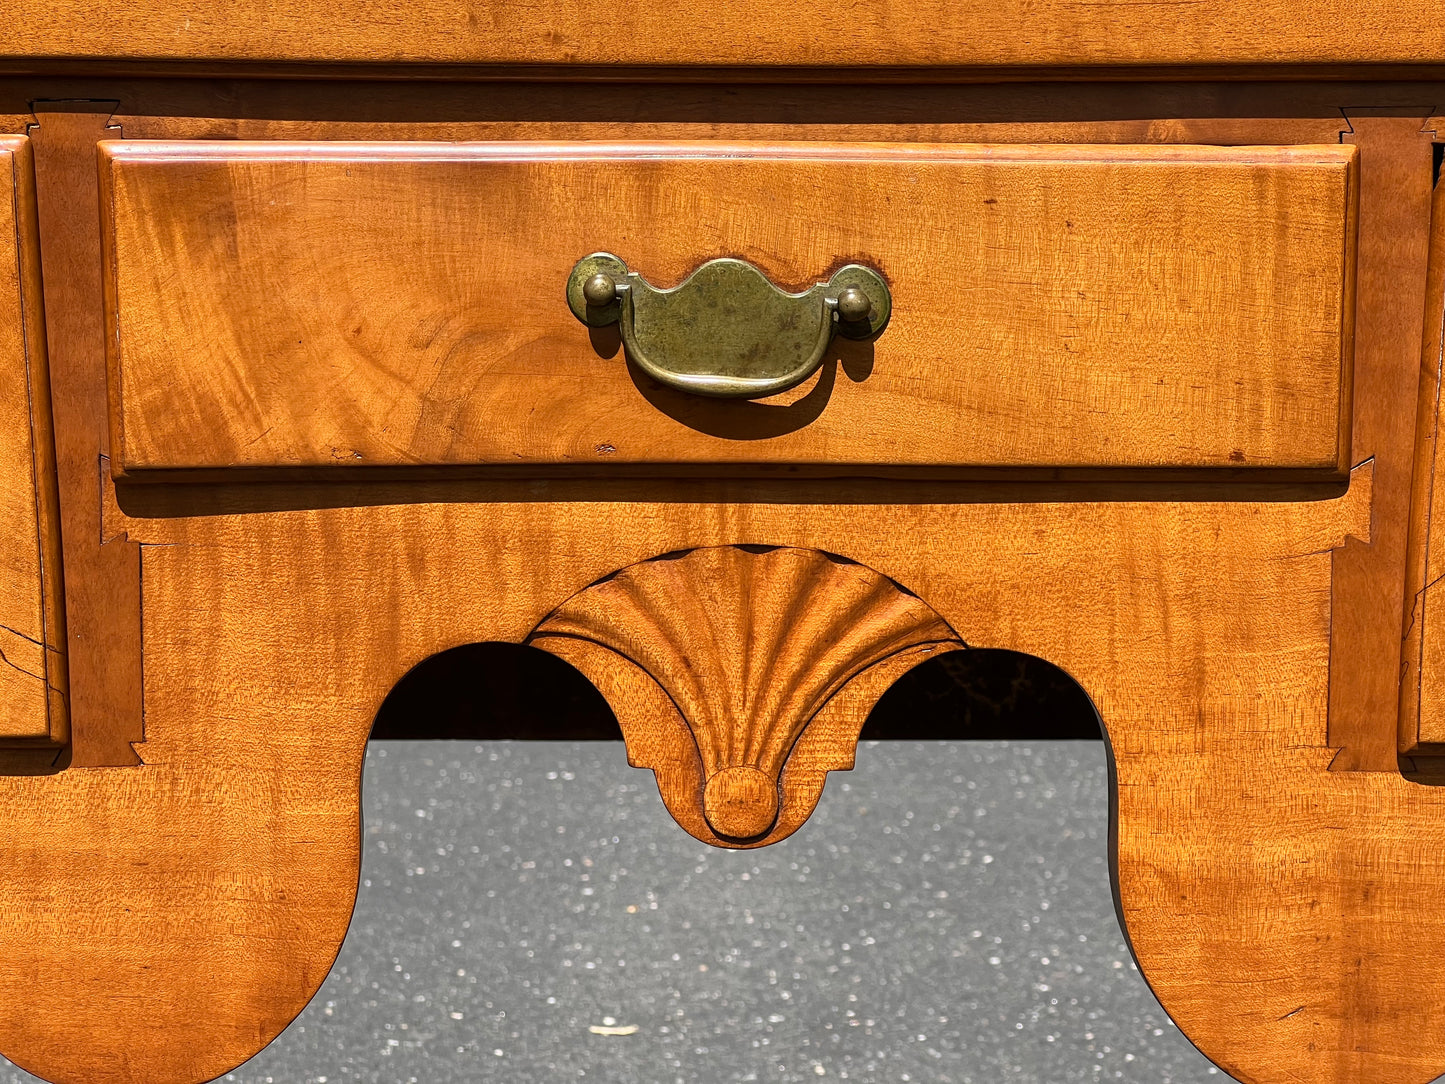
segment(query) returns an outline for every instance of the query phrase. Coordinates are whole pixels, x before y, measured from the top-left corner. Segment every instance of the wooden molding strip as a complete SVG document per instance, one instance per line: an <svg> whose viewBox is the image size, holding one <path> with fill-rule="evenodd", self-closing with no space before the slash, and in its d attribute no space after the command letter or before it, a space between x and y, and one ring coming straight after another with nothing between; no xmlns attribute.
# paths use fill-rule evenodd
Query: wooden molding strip
<svg viewBox="0 0 1445 1084"><path fill-rule="evenodd" d="M0 137L0 292L0 417L0 537L4 543L0 557L0 747L8 752L29 749L37 767L49 765L69 739L64 618L57 494L45 331L42 304L32 145L25 136Z"/></svg>
<svg viewBox="0 0 1445 1084"><path fill-rule="evenodd" d="M134 766L142 762L131 744L144 741L141 674L140 547L122 536L106 538L101 521L106 470L105 375L102 320L96 143L120 132L107 124L114 102L69 102L62 111L36 111L38 123L31 128L37 182L39 231L45 254L43 272L60 499L71 698L72 766Z"/></svg>
<svg viewBox="0 0 1445 1084"><path fill-rule="evenodd" d="M0 43L0 59L21 67L80 61L425 66L557 66L612 69L712 67L726 69L782 68L835 72L848 69L974 70L1059 68L1077 70L1191 66L1217 69L1244 66L1438 65L1445 46L1438 5L1426 0L1381 0L1324 6L1307 0L1267 0L1252 4L1215 0L1159 5L1113 0L1083 5L1064 0L975 0L840 8L823 0L805 0L771 7L732 0L717 2L639 0L604 8L569 0L540 5L522 0L496 0L484 9L437 0L351 5L304 0L277 6L264 0L104 3L99 0L5 0L0 9L4 24L25 29Z"/></svg>

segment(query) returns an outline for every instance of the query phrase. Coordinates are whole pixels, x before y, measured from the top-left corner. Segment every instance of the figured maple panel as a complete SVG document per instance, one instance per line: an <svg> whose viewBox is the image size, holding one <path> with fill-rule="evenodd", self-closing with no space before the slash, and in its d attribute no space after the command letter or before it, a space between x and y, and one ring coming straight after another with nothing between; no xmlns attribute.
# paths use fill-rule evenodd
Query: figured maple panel
<svg viewBox="0 0 1445 1084"><path fill-rule="evenodd" d="M1343 477L1347 454L1355 148L1077 147L879 144L293 143L116 141L102 144L102 205L112 377L113 462L118 470L359 466L801 464L816 468L1272 468ZM718 402L664 389L627 366L613 330L590 333L569 313L562 292L574 262L601 248L615 253L656 286L675 285L707 258L740 255L787 289L803 289L851 260L879 268L893 292L893 323L873 345L837 340L817 379L766 402Z"/></svg>
<svg viewBox="0 0 1445 1084"><path fill-rule="evenodd" d="M1373 464L1363 465L1338 500L1266 502L1064 501L875 505L716 500L718 485L657 484L654 500L567 499L585 486L540 484L532 501L509 501L496 482L476 487L469 502L423 483L408 502L366 505L361 487L344 507L315 508L297 487L154 486L141 492L156 518L109 513L142 548L147 740L143 765L0 779L0 1005L0 1052L47 1079L68 1084L197 1084L224 1074L281 1031L320 986L345 934L358 883L362 834L357 786L371 721L394 683L429 655L469 641L522 641L557 609L620 569L692 546L783 545L844 555L913 592L966 642L1048 658L1081 683L1106 723L1115 766L1113 847L1121 918L1146 978L1186 1035L1244 1084L1423 1084L1445 1072L1445 996L1437 962L1445 947L1445 789L1411 784L1397 772L1332 772L1327 730L1332 554L1348 535L1370 543ZM967 893L978 868L934 871L954 900ZM990 1018L963 1000L960 1028ZM827 851L826 828L814 823L808 845ZM486 830L513 829L494 815Z"/></svg>
<svg viewBox="0 0 1445 1084"><path fill-rule="evenodd" d="M64 691L64 646L56 488L40 283L34 179L30 141L22 136L0 137L0 746L59 743L66 739L68 728Z"/></svg>

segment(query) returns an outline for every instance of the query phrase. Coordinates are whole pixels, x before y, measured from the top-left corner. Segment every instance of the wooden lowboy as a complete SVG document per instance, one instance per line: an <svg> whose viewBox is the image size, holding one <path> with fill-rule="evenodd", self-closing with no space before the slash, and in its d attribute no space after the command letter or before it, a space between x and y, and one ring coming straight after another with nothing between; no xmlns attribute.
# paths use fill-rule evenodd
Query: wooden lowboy
<svg viewBox="0 0 1445 1084"><path fill-rule="evenodd" d="M1005 647L1061 666L1093 700L1112 751L1115 899L1142 973L1183 1031L1225 1071L1248 1084L1424 1084L1445 1072L1445 790L1445 636L1438 607L1437 427L1445 301L1445 206L1437 192L1445 30L1425 3L931 4L774 8L739 0L580 8L499 0L360 6L7 0L0 50L0 659L0 1052L48 1081L188 1084L221 1076L277 1036L324 979L357 893L360 759L380 704L405 673L443 650L479 641L526 644L564 659L599 687L681 828L717 847L770 845L803 825L878 697L909 668L946 652Z"/></svg>

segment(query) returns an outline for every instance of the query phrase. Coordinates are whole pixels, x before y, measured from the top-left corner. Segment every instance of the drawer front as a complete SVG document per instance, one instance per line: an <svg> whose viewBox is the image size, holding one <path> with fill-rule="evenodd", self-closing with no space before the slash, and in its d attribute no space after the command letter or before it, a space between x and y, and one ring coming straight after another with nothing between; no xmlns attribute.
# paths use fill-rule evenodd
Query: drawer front
<svg viewBox="0 0 1445 1084"><path fill-rule="evenodd" d="M61 745L68 739L63 608L59 545L58 507L41 289L32 148L26 136L0 137L0 662L0 747Z"/></svg>
<svg viewBox="0 0 1445 1084"><path fill-rule="evenodd" d="M1119 468L1191 470L1261 468L1340 477L1348 464L1348 398L1354 240L1354 148L1330 146L1264 148L829 144L291 143L112 141L101 146L114 464L120 473L231 468L440 467L790 466L825 471ZM601 249L615 254L655 286L673 286L713 257L745 258L781 287L799 292L855 261L880 271L892 294L893 320L876 342L835 341L816 378L767 401L719 401L660 386L625 360L614 330L585 328L566 305L566 280L578 258Z"/></svg>

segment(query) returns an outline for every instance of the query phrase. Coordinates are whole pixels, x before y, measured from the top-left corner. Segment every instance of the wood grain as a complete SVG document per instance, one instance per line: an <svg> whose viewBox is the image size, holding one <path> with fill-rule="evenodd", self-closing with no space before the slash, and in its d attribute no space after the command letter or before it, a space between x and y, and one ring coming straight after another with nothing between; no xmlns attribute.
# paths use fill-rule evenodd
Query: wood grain
<svg viewBox="0 0 1445 1084"><path fill-rule="evenodd" d="M1335 554L1330 717L1330 744L1342 751L1333 769L1398 772L1398 726L1385 725L1398 720L1401 675L1400 636L1403 618L1415 432L1430 226L1432 131L1422 119L1426 111L1351 109L1347 116L1351 131L1341 136L1360 148L1359 247L1355 315L1356 350L1352 405L1354 461L1374 463L1375 505L1371 543L1353 540Z"/></svg>
<svg viewBox="0 0 1445 1084"><path fill-rule="evenodd" d="M43 321L32 150L28 138L0 136L0 541L0 731L0 746L63 746L69 738L64 624L58 506L46 347Z"/></svg>
<svg viewBox="0 0 1445 1084"><path fill-rule="evenodd" d="M1431 1024L1445 1008L1433 965L1445 928L1445 793L1381 773L1330 773L1327 739L1331 552L1349 535L1369 539L1371 489L1366 466L1342 498L1321 501L944 503L860 508L842 503L665 501L551 500L542 482L527 503L417 503L125 520L142 548L147 736L145 765L0 781L0 1002L26 1001L27 1013L0 1014L0 1051L53 1081L201 1081L230 1069L280 1030L322 980L346 929L358 871L358 774L370 722L391 685L420 660L448 647L481 640L520 641L586 585L660 553L717 545L778 545L836 552L909 587L969 644L1026 651L1062 665L1093 697L1107 725L1116 766L1116 843L1120 908L1145 975L1187 1035L1238 1079L1256 1084L1417 1084L1445 1070L1445 1039Z"/></svg>
<svg viewBox="0 0 1445 1084"><path fill-rule="evenodd" d="M777 842L799 828L817 803L827 771L851 769L861 723L882 689L912 666L963 644L942 619L916 596L864 566L813 550L714 547L638 563L584 589L541 622L526 641L571 662L608 695L628 746L629 764L654 770L664 802L679 824L704 842L723 847L760 846ZM854 729L816 722L836 699L832 716L860 698L862 710L845 712ZM878 667L886 672L885 684L856 680ZM825 733L801 740L815 724Z"/></svg>
<svg viewBox="0 0 1445 1084"><path fill-rule="evenodd" d="M1161 148L762 144L293 144L107 142L102 170L115 468L125 474L183 469L569 465L599 471L627 464L790 464L851 473L860 468L1277 468L1342 478L1348 464L1347 403L1353 251L1353 151L1349 148ZM721 403L662 388L624 364L614 331L586 332L559 300L573 262L598 248L615 252L656 285L673 285L707 258L733 253L759 264L779 285L801 290L846 261L876 265L891 282L895 319L874 345L835 340L833 359L809 385L768 401Z"/></svg>
<svg viewBox="0 0 1445 1084"><path fill-rule="evenodd" d="M39 110L31 134L37 181L37 202L56 447L70 683L71 763L77 766L132 765L140 762L132 743L145 739L141 695L139 552L123 535L104 534L100 520L107 437L100 248L95 224L99 217L95 161L97 140L120 133L107 124L112 103L66 102L57 109Z"/></svg>
<svg viewBox="0 0 1445 1084"><path fill-rule="evenodd" d="M1429 177L1429 135L1398 115L1352 120L1362 157L1361 403L1354 432L1360 466L1342 498L1282 489L1259 503L1234 499L1255 489L1195 486L1193 495L1231 498L1180 502L1179 487L848 481L697 480L368 484L353 471L339 485L134 486L120 495L99 475L100 361L94 151L105 117L41 120L53 139L45 285L71 395L74 538L119 538L145 585L145 764L0 779L0 998L0 1051L57 1082L201 1081L225 1072L279 1032L320 984L346 929L359 872L359 766L371 720L392 683L430 653L478 639L518 642L592 583L665 552L746 544L838 552L908 587L971 645L1025 650L1065 667L1093 697L1108 728L1115 769L1113 848L1119 910L1144 973L1185 1033L1237 1079L1253 1084L1420 1084L1445 1070L1436 958L1445 948L1445 791L1408 782L1393 768L1394 682L1405 549L1400 480L1407 484ZM775 138L791 119L812 119L811 138L888 138L930 123L898 105L860 109L867 125L848 134L782 95L750 121L730 114L733 91L687 103L579 97L575 121L557 88L526 119L473 119L516 99L469 105L426 129L431 138L624 136L633 106L660 137ZM1150 112L1163 90L1142 88L1135 106L1081 91L1077 106L1022 89L1019 122L986 130L1028 140L1323 139L1339 113L1284 103L1294 91L1231 90L1264 113L1202 118L1214 91ZM182 92L151 85L145 134L396 137L415 119L315 119L316 99L294 86L258 108L266 91L215 83L218 115L167 116ZM615 653L593 676L656 756L663 792L702 789L700 762L667 753L694 739L658 683ZM815 794L889 674L884 663L860 673L805 726L784 768L784 791ZM95 681L113 667L135 694L114 700L121 722L140 721L140 636L123 625L72 642ZM983 138L985 110L960 90L956 101L921 95L944 137ZM82 604L120 585L138 627L139 585L81 553ZM1422 88L1340 90L1341 100L1411 100ZM1366 772L1328 772L1358 742ZM679 821L707 826L694 801Z"/></svg>
<svg viewBox="0 0 1445 1084"><path fill-rule="evenodd" d="M1425 0L1342 2L1207 0L1144 5L1118 0L1082 5L1064 0L951 0L848 8L846 15L821 0L803 0L777 9L733 0L709 3L642 0L604 10L567 0L540 6L520 0L492 0L485 6L391 0L353 7L298 0L280 7L262 0L104 3L100 0L5 0L4 21L26 30L7 41L0 56L31 69L41 60L133 61L192 61L319 64L593 66L603 71L640 67L709 65L737 69L788 66L827 73L849 68L1088 69L1130 67L1436 64L1444 42L1436 8Z"/></svg>
<svg viewBox="0 0 1445 1084"><path fill-rule="evenodd" d="M1441 577L1445 570L1445 514L1435 514L1445 508L1445 470L1441 470L1439 434L1443 360L1445 356L1445 187L1437 184L1432 199L1431 236L1416 424L1416 442L1407 563L1398 751L1405 756L1438 756L1445 752L1445 618L1438 603Z"/></svg>

